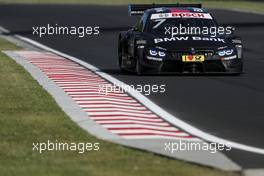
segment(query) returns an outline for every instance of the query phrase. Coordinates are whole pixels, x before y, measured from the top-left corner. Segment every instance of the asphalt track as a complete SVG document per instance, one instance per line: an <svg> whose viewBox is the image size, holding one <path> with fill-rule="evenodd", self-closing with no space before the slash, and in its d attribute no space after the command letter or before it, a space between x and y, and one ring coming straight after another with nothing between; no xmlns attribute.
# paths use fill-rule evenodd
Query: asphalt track
<svg viewBox="0 0 264 176"><path fill-rule="evenodd" d="M9 35L18 34L25 36L58 50L77 57L94 65L104 71L130 85L143 84L166 84L166 94L152 94L148 97L153 101L172 114L200 129L216 136L244 144L261 148L264 148L264 142L263 138L264 130L264 44L264 20L263 15L245 13L220 10L211 10L212 14L223 24L230 24L237 27L236 33L242 37L244 42L245 74L238 76L222 76L218 75L208 76L180 76L176 75L156 76L145 76L139 77L134 75L121 73L117 66L117 35L119 30L125 30L135 23L136 18L127 16L127 7L123 6L100 6L58 5L54 6L46 5L39 6L35 5L0 5L0 25L12 31ZM46 26L48 23L71 26L100 26L101 33L99 37L93 36L82 38L66 36L52 36L40 38L32 35L32 26ZM225 154L245 168L264 168L264 156L238 150L234 150Z"/></svg>

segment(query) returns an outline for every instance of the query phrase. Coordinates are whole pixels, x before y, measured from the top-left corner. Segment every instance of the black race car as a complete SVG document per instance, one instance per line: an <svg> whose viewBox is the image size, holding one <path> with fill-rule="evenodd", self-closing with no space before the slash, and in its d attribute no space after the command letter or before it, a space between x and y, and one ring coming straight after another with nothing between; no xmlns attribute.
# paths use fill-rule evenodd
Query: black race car
<svg viewBox="0 0 264 176"><path fill-rule="evenodd" d="M201 8L201 4L146 4L144 5L129 5L129 11L130 15L142 15L140 19L134 27L127 31L122 31L119 33L118 46L118 60L119 66L122 70L135 72L139 75L147 73L166 73L170 72L181 73L221 73L238 74L242 73L243 67L242 44L241 39L233 34L233 29L220 27L210 13L205 9ZM211 29L223 30L212 33ZM186 29L182 33L180 29ZM196 31L187 31L191 29Z"/></svg>

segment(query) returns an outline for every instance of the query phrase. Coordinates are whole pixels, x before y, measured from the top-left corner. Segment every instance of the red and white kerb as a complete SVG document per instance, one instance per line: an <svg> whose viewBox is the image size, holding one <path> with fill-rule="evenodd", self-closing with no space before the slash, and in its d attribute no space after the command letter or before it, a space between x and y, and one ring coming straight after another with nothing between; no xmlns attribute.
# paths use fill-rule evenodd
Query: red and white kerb
<svg viewBox="0 0 264 176"><path fill-rule="evenodd" d="M173 126L165 121L131 96L122 92L110 92L106 93L99 91L99 86L114 86L114 85L93 72L74 62L49 52L23 51L17 51L16 53L24 58L39 69L53 81L77 103L89 116L89 118L93 120L111 132L127 139L136 139L159 138L194 140L198 139Z"/></svg>

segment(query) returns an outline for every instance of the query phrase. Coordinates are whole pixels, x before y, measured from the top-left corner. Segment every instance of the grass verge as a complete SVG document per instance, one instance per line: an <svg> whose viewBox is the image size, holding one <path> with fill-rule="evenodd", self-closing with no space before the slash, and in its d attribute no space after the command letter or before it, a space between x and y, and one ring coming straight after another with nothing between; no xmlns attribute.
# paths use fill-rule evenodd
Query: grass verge
<svg viewBox="0 0 264 176"><path fill-rule="evenodd" d="M243 10L252 11L264 12L264 3L263 1L243 0L218 0L220 1L214 0L180 0L176 1L172 0L113 0L109 1L101 0L11 0L13 1L7 0L0 0L0 3L5 4L14 4L18 3L23 4L89 4L110 5L123 5L133 3L173 3L177 2L182 3L202 3L204 7L209 8L220 8L235 9L239 9Z"/></svg>
<svg viewBox="0 0 264 176"><path fill-rule="evenodd" d="M0 122L1 126L0 131L0 175L11 176L17 175L22 176L38 175L39 176L79 176L83 175L100 176L107 176L111 175L116 176L133 176L137 175L144 176L148 175L155 176L166 175L195 176L237 176L238 174L234 173L224 172L183 162L128 148L100 140L90 135L81 129L67 117L63 111L58 106L50 95L20 66L1 52L0 57ZM71 151L53 151L45 152L41 154L35 151L32 151L33 143L40 142L46 142L47 140L71 143L72 142L96 142L100 143L100 150L87 152L83 154ZM0 38L0 50L8 50L19 49L18 47Z"/></svg>

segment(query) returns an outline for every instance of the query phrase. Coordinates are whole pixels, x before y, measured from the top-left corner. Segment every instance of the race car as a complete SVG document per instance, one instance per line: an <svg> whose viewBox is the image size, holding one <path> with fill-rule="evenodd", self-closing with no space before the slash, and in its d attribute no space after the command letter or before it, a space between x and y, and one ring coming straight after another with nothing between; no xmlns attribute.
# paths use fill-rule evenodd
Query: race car
<svg viewBox="0 0 264 176"><path fill-rule="evenodd" d="M212 34L208 29L217 29L221 27L207 10L201 7L201 4L135 4L129 6L129 15L142 15L136 25L127 31L120 31L118 39L118 63L121 70L134 72L140 75L150 73L160 74L161 73L218 73L239 74L243 72L243 56L242 51L243 45L240 37L234 35L233 28L220 33L222 31ZM180 33L178 28L183 29L201 29L196 33L187 31ZM207 33L201 30L207 29Z"/></svg>

